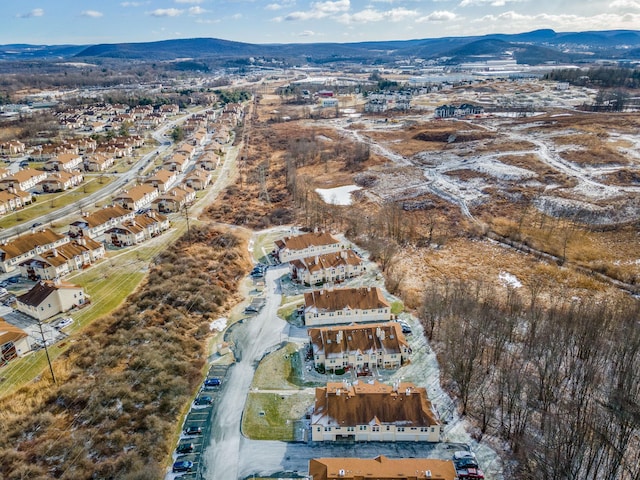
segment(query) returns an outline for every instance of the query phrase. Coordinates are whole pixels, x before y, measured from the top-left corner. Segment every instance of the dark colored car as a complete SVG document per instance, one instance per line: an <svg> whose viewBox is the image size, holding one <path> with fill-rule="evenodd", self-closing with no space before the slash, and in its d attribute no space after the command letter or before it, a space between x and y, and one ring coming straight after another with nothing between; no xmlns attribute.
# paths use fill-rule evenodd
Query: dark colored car
<svg viewBox="0 0 640 480"><path fill-rule="evenodd" d="M204 385L208 387L217 386L221 385L221 383L220 379L216 378L207 378L204 383Z"/></svg>
<svg viewBox="0 0 640 480"><path fill-rule="evenodd" d="M193 462L189 461L175 461L173 465L172 471L175 472L190 472L193 467Z"/></svg>
<svg viewBox="0 0 640 480"><path fill-rule="evenodd" d="M256 306L252 305L248 305L246 308L245 306L244 313L250 314L248 313L258 313L259 309Z"/></svg>
<svg viewBox="0 0 640 480"><path fill-rule="evenodd" d="M176 453L181 454L189 453L193 452L195 447L193 443L182 443L181 445L180 443L176 449Z"/></svg>
<svg viewBox="0 0 640 480"><path fill-rule="evenodd" d="M203 395L198 397L197 397L195 401L195 405L210 405L213 401L212 396Z"/></svg>
<svg viewBox="0 0 640 480"><path fill-rule="evenodd" d="M202 434L202 430L201 427L197 426L189 426L185 429L184 433L187 435L200 435Z"/></svg>

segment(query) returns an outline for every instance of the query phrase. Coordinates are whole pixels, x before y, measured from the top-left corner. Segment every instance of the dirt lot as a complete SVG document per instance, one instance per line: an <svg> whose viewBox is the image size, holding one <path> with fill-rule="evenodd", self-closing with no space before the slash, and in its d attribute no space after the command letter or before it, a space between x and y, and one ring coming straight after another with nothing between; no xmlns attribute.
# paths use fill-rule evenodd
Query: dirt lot
<svg viewBox="0 0 640 480"><path fill-rule="evenodd" d="M583 89L562 93L538 82L528 85L497 82L416 99L417 109L405 115L336 117L334 109L305 120L313 106L284 105L278 95L262 95L252 125L240 181L208 214L215 219L258 227L296 222L304 226L344 230L349 226L366 231L374 225L385 230L384 210L391 202L399 206L406 233L399 243L403 246L395 257L396 271L403 270L401 286L410 297L418 297L422 283L432 278L481 278L500 286L499 272L512 272L526 288L533 278L543 277L551 290L558 288L574 290L578 296L588 291L604 291L611 287L571 268L575 263L636 286L640 279L640 260L637 253L640 200L640 142L634 134L640 126L639 114L603 115L576 111L573 106L583 103L591 93ZM479 100L511 95L509 102L539 102L540 108L524 117L499 115L457 120L433 120L429 105ZM363 188L353 195L354 204L347 208L324 204L314 190L354 184ZM487 230L558 257L559 261L546 262L482 238Z"/></svg>

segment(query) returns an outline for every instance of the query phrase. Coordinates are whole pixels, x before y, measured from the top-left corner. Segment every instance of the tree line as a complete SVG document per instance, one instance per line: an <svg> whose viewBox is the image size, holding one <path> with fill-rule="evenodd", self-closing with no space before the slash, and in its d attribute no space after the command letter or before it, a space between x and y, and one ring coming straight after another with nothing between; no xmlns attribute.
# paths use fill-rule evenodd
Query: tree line
<svg viewBox="0 0 640 480"><path fill-rule="evenodd" d="M506 297L480 281L473 282L455 281L432 283L425 286L421 315L426 334L436 349L446 378L452 379L449 387L457 398L460 412L472 418L478 426L478 437L489 435L504 440L519 461L517 478L534 479L563 479L596 478L610 480L640 478L638 456L640 423L640 302L630 297L600 300L549 294L550 305L545 305L542 300L547 288L543 279L536 279L523 293L510 287Z"/></svg>

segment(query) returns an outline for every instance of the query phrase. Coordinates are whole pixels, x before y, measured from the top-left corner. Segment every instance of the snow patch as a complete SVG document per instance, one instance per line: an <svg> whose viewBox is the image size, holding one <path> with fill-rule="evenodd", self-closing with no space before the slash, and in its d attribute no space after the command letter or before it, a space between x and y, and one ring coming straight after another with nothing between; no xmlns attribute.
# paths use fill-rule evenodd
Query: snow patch
<svg viewBox="0 0 640 480"><path fill-rule="evenodd" d="M335 205L351 205L352 203L351 192L356 191L361 189L361 187L354 185L348 185L329 189L321 189L319 188L315 190L321 197L325 203Z"/></svg>
<svg viewBox="0 0 640 480"><path fill-rule="evenodd" d="M522 288L522 283L518 280L516 276L507 272L500 272L499 279L503 286L507 287L516 288Z"/></svg>
<svg viewBox="0 0 640 480"><path fill-rule="evenodd" d="M228 321L228 319L224 317L222 317L217 319L210 323L210 330L212 331L216 330L217 331L221 331L225 329Z"/></svg>

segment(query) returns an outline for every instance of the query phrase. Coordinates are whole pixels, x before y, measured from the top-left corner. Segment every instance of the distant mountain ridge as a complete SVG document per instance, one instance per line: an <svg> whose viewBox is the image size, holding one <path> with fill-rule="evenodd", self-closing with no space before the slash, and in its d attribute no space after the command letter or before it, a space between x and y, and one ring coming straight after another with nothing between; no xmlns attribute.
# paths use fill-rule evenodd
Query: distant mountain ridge
<svg viewBox="0 0 640 480"><path fill-rule="evenodd" d="M433 38L391 41L377 41L350 43L266 44L254 44L211 38L176 39L153 42L106 44L86 46L63 45L59 46L8 45L0 46L0 59L8 60L43 59L71 59L89 61L100 59L144 61L169 61L186 58L211 61L226 61L260 57L275 58L294 63L324 63L340 61L385 61L401 58L423 58L428 60L445 57L457 61L467 61L479 55L499 58L509 52L521 63L536 63L589 60L600 58L620 59L640 48L640 30L622 30L573 32L558 33L548 28L516 34L493 34L480 36Z"/></svg>

